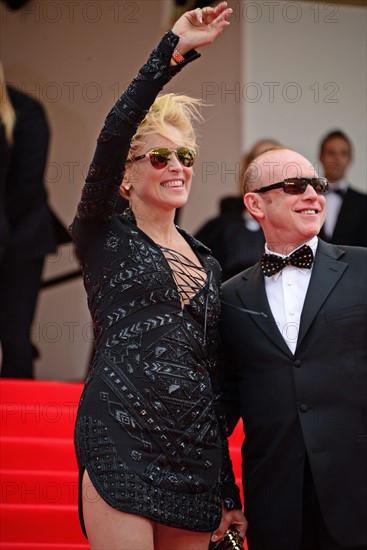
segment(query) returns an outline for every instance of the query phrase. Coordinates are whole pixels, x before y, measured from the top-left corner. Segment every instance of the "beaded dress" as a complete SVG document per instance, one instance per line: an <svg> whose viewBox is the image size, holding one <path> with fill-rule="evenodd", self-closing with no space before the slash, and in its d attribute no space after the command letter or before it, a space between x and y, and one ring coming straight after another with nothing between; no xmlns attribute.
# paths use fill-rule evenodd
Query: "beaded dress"
<svg viewBox="0 0 367 550"><path fill-rule="evenodd" d="M81 523L84 530L81 502L81 478L86 468L97 493L111 506L119 510L140 515L169 526L200 532L211 532L220 524L222 499L228 509L241 508L238 489L235 485L215 379L217 326L220 312L219 297L220 267L207 248L179 228L199 259L202 267L194 278L186 275L195 271L189 260L171 250L161 248L136 226L133 214L129 209L119 216L114 209L131 139L160 90L183 66L199 56L194 50L186 54L184 62L172 67L169 61L179 37L168 31L106 118L71 230L83 268L84 282L94 326L95 351L79 406L75 430L75 445L80 474L79 505Z"/></svg>

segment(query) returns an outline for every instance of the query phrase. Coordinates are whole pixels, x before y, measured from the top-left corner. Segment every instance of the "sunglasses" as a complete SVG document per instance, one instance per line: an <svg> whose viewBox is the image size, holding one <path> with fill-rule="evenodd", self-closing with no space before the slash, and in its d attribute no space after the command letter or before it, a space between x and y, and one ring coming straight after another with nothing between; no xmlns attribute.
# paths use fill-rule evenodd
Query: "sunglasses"
<svg viewBox="0 0 367 550"><path fill-rule="evenodd" d="M193 147L183 146L176 149L172 149L164 147L157 147L150 150L146 153L138 156L133 157L129 160L133 161L137 161L141 160L145 158L149 158L151 165L156 169L161 169L165 168L172 157L173 152L181 164L185 167L189 167L193 166L195 159L196 155L196 151Z"/></svg>
<svg viewBox="0 0 367 550"><path fill-rule="evenodd" d="M308 178L296 177L294 178L288 178L281 182L275 183L255 190L254 193L261 193L269 191L274 189L278 189L282 188L285 193L295 195L304 193L306 190L308 184L314 189L316 193L322 195L327 193L329 189L329 184L327 179L322 177L316 178Z"/></svg>

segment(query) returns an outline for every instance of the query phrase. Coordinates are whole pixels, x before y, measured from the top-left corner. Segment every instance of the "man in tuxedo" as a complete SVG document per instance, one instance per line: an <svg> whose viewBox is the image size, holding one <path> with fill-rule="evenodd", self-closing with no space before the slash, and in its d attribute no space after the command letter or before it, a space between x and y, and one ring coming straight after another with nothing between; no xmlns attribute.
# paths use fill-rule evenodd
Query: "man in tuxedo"
<svg viewBox="0 0 367 550"><path fill-rule="evenodd" d="M362 550L367 548L367 394L367 325L367 249L326 243L317 237L325 218L327 179L318 178L310 162L294 151L278 148L266 152L250 164L244 176L244 201L247 208L262 226L266 240L265 253L258 263L223 284L221 339L221 381L230 433L240 417L243 421L245 437L242 449L245 511L249 525L247 536L249 550Z"/></svg>
<svg viewBox="0 0 367 550"><path fill-rule="evenodd" d="M329 180L330 190L326 198L327 208L325 223L321 230L320 237L328 242L334 243L367 247L367 194L351 188L347 178L347 171L352 161L352 144L348 136L340 130L336 130L325 136L320 144L320 161L323 167L325 177Z"/></svg>
<svg viewBox="0 0 367 550"><path fill-rule="evenodd" d="M5 216L8 229L6 245L0 264L0 340L2 348L0 377L23 378L34 378L33 370L34 348L32 344L30 332L41 284L42 270L45 256L56 249L55 223L48 202L44 180L49 140L49 127L43 107L36 99L8 85L7 90L16 115L16 120L10 154L8 170L4 175L5 181L3 212L0 213Z"/></svg>

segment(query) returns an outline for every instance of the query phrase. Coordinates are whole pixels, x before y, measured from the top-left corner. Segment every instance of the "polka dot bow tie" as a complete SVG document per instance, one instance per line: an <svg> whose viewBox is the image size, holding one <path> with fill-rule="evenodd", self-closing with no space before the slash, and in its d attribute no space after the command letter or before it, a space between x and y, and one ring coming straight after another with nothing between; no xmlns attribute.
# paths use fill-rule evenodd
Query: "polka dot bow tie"
<svg viewBox="0 0 367 550"><path fill-rule="evenodd" d="M261 260L261 266L263 274L269 277L279 272L288 265L291 265L296 267L310 269L313 262L313 254L311 249L308 245L304 245L288 256L283 258L277 255L264 253Z"/></svg>

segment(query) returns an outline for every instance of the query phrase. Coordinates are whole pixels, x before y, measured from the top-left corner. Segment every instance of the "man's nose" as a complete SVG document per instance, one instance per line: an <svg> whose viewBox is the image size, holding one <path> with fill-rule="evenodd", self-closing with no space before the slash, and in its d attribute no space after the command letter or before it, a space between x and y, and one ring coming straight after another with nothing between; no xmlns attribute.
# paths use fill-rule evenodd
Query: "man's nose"
<svg viewBox="0 0 367 550"><path fill-rule="evenodd" d="M318 197L318 195L314 188L313 188L311 184L308 184L305 191L304 196L305 194L305 198L311 198L313 199Z"/></svg>

